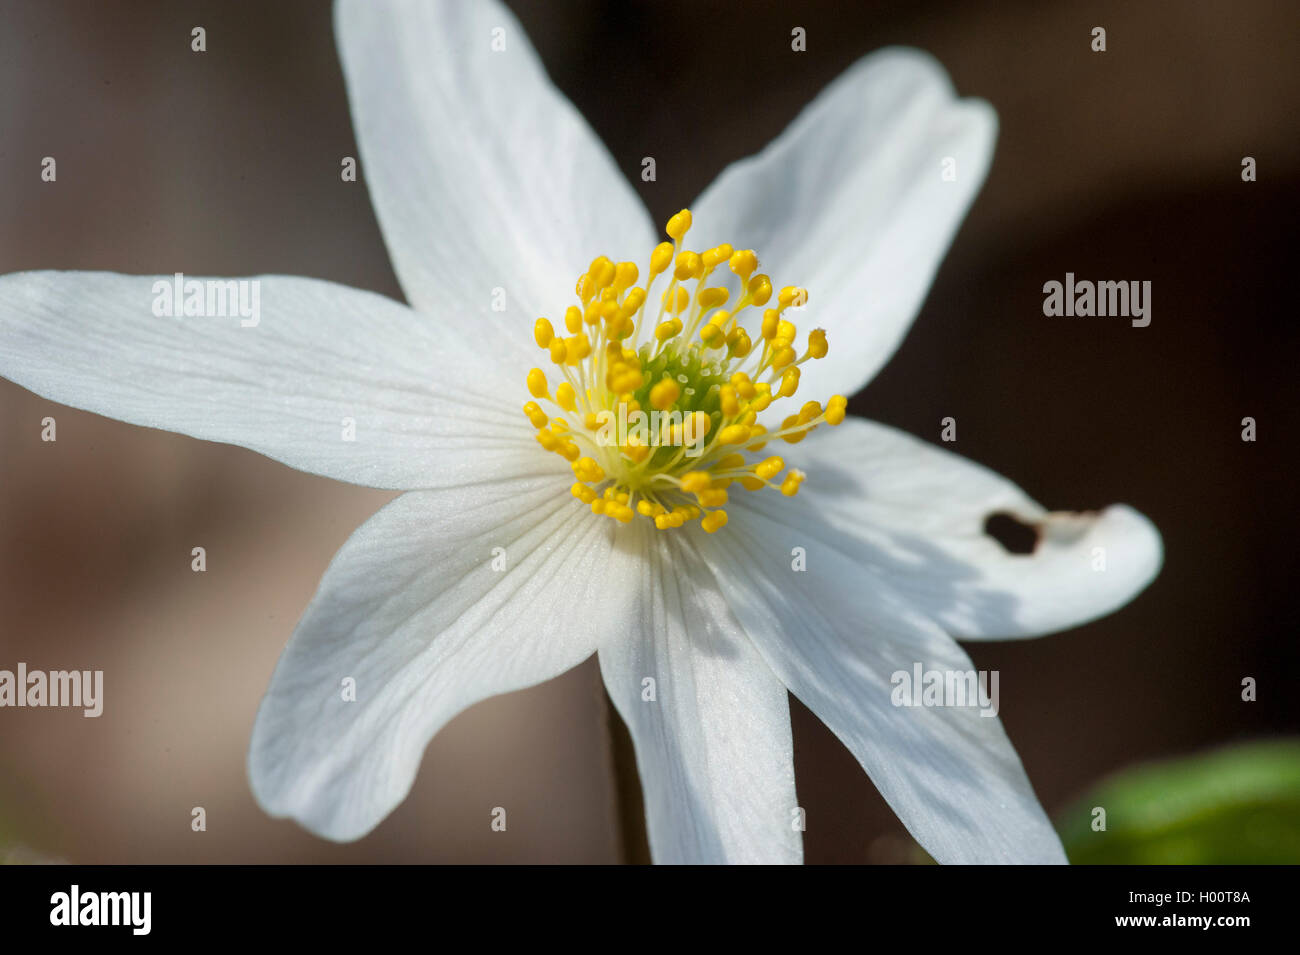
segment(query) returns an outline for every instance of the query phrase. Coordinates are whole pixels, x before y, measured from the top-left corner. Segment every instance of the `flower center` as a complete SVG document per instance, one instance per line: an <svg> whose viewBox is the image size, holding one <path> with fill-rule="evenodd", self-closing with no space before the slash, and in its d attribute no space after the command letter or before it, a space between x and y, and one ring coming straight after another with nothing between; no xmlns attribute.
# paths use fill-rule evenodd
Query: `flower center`
<svg viewBox="0 0 1300 955"><path fill-rule="evenodd" d="M543 369L532 368L525 383L534 399L523 406L543 448L569 460L577 480L570 491L597 513L627 523L640 513L663 531L697 519L710 534L727 524L728 489L737 483L748 492L770 487L792 497L806 476L775 455L754 457L774 438L795 444L822 423L835 426L845 418L846 399L836 394L824 407L812 400L770 432L758 418L776 399L796 395L802 363L828 354L825 330L811 331L802 356L796 349L797 328L784 314L807 303L807 291L794 286L781 289L772 308L773 287L769 276L757 272L758 258L753 250L735 250L727 243L700 253L682 246L692 218L686 209L669 219L665 230L672 240L653 249L645 287L637 286L637 264L597 257L576 284L578 304L568 307L563 322L568 335L559 335L548 318L537 318L533 335L559 373L554 391ZM708 285L711 274L725 263L739 280L738 300L728 309L731 292L724 284ZM668 272L668 283L653 322L646 307L656 279ZM756 344L738 317L749 307L763 310ZM561 412L552 418L538 403L543 399Z"/></svg>

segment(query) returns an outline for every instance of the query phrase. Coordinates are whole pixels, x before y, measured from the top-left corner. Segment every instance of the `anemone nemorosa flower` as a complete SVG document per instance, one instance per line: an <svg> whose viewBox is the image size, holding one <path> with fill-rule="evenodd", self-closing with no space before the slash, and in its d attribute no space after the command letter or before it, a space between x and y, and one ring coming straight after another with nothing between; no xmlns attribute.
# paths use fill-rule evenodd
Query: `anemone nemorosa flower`
<svg viewBox="0 0 1300 955"><path fill-rule="evenodd" d="M802 859L787 690L804 702L848 747L913 835L939 862L1064 862L1063 851L998 720L971 706L894 706L892 673L973 670L956 639L1025 638L1074 626L1120 607L1153 579L1162 558L1158 532L1125 505L1087 514L1048 513L1014 485L977 465L880 424L845 416L845 398L867 382L896 348L989 164L997 120L987 103L957 99L940 65L917 51L892 48L864 58L833 83L762 153L734 164L657 238L643 206L582 117L551 84L516 20L497 3L339 3L335 23L366 181L408 305L321 280L263 275L259 323L154 314L157 277L73 272L26 272L0 278L0 373L45 397L133 423L245 446L304 471L403 493L356 531L333 560L276 668L255 725L248 764L259 804L335 841L364 836L406 796L430 737L472 703L554 677L597 653L606 689L633 736L656 861L796 862ZM1034 553L1011 554L983 531L988 514L1008 511L1038 529ZM340 440L342 419L355 420L355 440ZM351 676L357 700L339 692Z"/></svg>

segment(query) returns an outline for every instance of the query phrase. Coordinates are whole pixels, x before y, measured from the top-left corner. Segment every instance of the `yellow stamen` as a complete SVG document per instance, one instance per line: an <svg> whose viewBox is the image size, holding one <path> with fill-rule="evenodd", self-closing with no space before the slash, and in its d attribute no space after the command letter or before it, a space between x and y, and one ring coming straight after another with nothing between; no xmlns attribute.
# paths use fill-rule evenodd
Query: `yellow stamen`
<svg viewBox="0 0 1300 955"><path fill-rule="evenodd" d="M576 478L570 494L596 513L626 524L639 514L664 531L698 520L703 531L713 533L726 526L729 490L776 489L788 497L796 494L805 476L799 470L786 471L782 457L750 458L775 437L795 444L821 424L837 425L845 419L847 401L837 394L824 404L810 399L771 432L758 419L776 399L793 397L799 388L801 363L829 353L825 330L812 330L800 357L796 324L787 320L808 302L807 290L793 285L774 291L771 277L758 271L757 253L725 243L700 251L683 245L693 222L688 209L671 217L665 230L672 241L660 243L651 253L644 286L637 265L597 256L575 283L577 303L564 309L562 336L547 317L535 320L533 339L556 366L559 378L553 390L542 368L530 369L525 380L532 399L522 406L542 448L566 458ZM712 273L725 264L739 280L740 296L728 310L732 294L724 284L706 285ZM539 402L551 402L562 414L552 419Z"/></svg>

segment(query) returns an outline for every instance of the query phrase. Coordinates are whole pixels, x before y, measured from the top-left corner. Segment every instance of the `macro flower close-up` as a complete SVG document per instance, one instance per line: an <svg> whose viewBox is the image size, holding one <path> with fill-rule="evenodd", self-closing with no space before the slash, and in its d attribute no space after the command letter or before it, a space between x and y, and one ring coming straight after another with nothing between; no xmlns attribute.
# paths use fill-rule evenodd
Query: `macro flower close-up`
<svg viewBox="0 0 1300 955"><path fill-rule="evenodd" d="M769 148L730 167L657 238L645 209L580 115L551 84L520 27L494 3L340 2L335 21L367 182L409 306L328 282L263 275L256 321L204 325L157 316L171 277L55 272L11 275L0 281L3 375L43 396L123 420L245 446L307 472L405 493L356 531L331 564L276 669L254 728L248 770L260 805L333 840L364 836L407 795L428 740L452 717L480 699L550 679L597 653L606 688L634 741L653 856L659 862L798 862L803 857L786 690L806 704L847 746L919 843L939 862L1064 862L1066 858L994 709L898 707L892 673L975 671L955 640L1039 636L1119 608L1153 579L1162 559L1158 532L1124 505L1088 514L1048 512L1009 481L896 430L845 415L846 397L866 384L901 340L991 160L997 119L986 102L958 99L940 65L918 50L888 49L864 58L822 92ZM983 527L997 513L1035 528L1032 553L1010 554ZM175 293L202 303L211 279ZM802 343L793 316L816 326Z"/></svg>
<svg viewBox="0 0 1300 955"><path fill-rule="evenodd" d="M1247 0L1228 23L1210 0L1147 7L759 0L739 6L632 0L231 0L130 0L114 10L67 0L11 0L0 58L0 495L0 863L71 863L14 883L50 927L115 925L166 938L240 883L248 915L300 910L321 876L281 879L253 865L860 864L919 867L877 899L900 920L925 903L908 880L931 865L1075 865L1040 879L1002 868L957 906L1011 920L1058 905L1062 920L1256 915L1253 879L1195 869L1300 861L1300 715L1291 692L1289 497L1286 241L1300 152L1284 130L1300 75L1282 41L1295 18L1265 0ZM390 878L332 870L358 913L412 901ZM1189 866L1185 875L1127 877L1117 866Z"/></svg>

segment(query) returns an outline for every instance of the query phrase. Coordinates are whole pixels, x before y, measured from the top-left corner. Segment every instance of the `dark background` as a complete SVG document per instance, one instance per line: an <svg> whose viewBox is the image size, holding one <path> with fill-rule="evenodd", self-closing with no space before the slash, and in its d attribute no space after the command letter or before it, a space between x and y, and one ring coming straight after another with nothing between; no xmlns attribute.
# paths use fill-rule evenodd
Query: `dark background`
<svg viewBox="0 0 1300 955"><path fill-rule="evenodd" d="M584 112L659 221L692 200L727 163L762 148L827 83L859 56L892 42L924 47L946 64L960 93L990 100L1002 123L993 169L904 346L850 409L938 442L941 417L958 419L958 451L1012 478L1049 508L1082 509L1123 501L1147 513L1165 536L1165 569L1132 605L1098 623L1037 641L967 645L978 667L1001 670L1004 723L1046 808L1056 814L1103 775L1137 762L1297 731L1294 446L1296 351L1293 241L1297 211L1300 7L1291 2L1047 3L706 3L512 3L557 84ZM551 684L483 704L458 719L432 743L412 796L367 840L340 848L263 816L251 800L242 766L249 728L276 658L335 548L389 496L302 475L243 450L140 429L60 407L0 381L0 666L105 668L106 714L97 721L57 711L0 711L0 852L83 861L614 861L621 855L596 671L589 664ZM363 183L340 182L339 157L357 155L326 2L9 2L0 3L0 272L47 268L206 274L302 273L400 296ZM906 835L848 752L805 710L794 704L796 767L809 862L903 859ZM1152 323L1043 317L1041 285L1070 271L1080 278L1152 281ZM491 833L487 815L493 805L513 806L509 833ZM189 549L208 546L209 573L190 573ZM58 158L58 183L39 182L40 158ZM43 415L58 417L58 443L39 441ZM190 832L190 807L207 808L209 832ZM208 52L191 53L189 30L206 27ZM657 158L657 182L639 182L644 155ZM1240 701L1244 676L1259 680L1258 702ZM807 53L790 51L792 27L807 29ZM1107 52L1090 51L1092 27L1107 28ZM1240 180L1242 157L1258 160L1258 182ZM1246 415L1258 420L1258 442L1239 439Z"/></svg>

